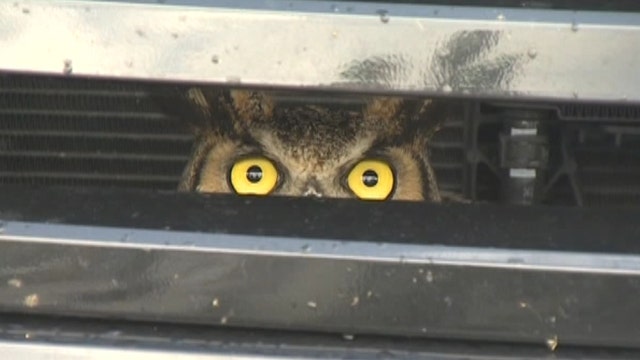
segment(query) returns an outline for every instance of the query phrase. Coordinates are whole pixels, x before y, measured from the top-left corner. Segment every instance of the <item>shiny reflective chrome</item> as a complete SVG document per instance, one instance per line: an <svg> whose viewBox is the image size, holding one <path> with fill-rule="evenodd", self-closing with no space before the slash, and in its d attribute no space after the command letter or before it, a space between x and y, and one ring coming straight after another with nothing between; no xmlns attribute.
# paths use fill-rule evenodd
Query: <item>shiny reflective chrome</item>
<svg viewBox="0 0 640 360"><path fill-rule="evenodd" d="M578 253L566 251L535 251L462 247L324 240L308 237L241 236L231 231L204 233L28 223L7 221L0 235L0 313L24 313L203 324L224 328L262 328L298 331L313 331L351 336L377 335L536 343L542 346L557 338L564 345L618 346L640 348L640 324L626 320L632 314L640 313L639 294L640 256L633 254ZM211 216L211 222L221 221L219 217Z"/></svg>
<svg viewBox="0 0 640 360"><path fill-rule="evenodd" d="M226 359L243 360L270 359L284 359L290 357L274 356L250 355L210 353L202 351L196 352L192 350L188 351L168 351L164 349L144 349L140 348L134 349L125 346L117 347L84 346L76 344L62 344L6 342L0 341L0 350L7 359L20 360L72 359L108 360L115 359L127 360L148 359L168 360L178 358L188 360L222 360Z"/></svg>
<svg viewBox="0 0 640 360"><path fill-rule="evenodd" d="M498 249L434 245L422 245L293 238L231 234L183 232L89 226L59 225L8 221L4 225L4 231L0 233L0 242L23 242L27 244L55 244L63 246L95 247L151 251L155 250L267 256L319 259L335 259L403 264L420 264L539 270L611 274L640 275L640 256L632 254L605 254L528 250Z"/></svg>
<svg viewBox="0 0 640 360"><path fill-rule="evenodd" d="M468 96L626 101L640 101L640 13L546 11L542 10L428 6L309 1L291 2L287 1L243 2L221 1L166 1L165 5L148 1L124 2L62 1L0 1L0 70L80 76L90 76L199 82L238 85L292 87Z"/></svg>
<svg viewBox="0 0 640 360"><path fill-rule="evenodd" d="M0 350L7 359L18 360L80 359L93 360L110 360L114 359L129 360L155 359L160 360L182 359L187 360L255 360L266 359L270 360L289 359L320 359L325 357L313 356L302 356L296 352L288 351L296 354L287 354L287 350L279 351L282 355L265 354L255 353L232 353L223 349L202 349L195 346L188 349L178 346L169 349L157 346L153 347L133 346L129 344L120 344L107 346L103 345L74 343L61 344L32 341L0 341Z"/></svg>

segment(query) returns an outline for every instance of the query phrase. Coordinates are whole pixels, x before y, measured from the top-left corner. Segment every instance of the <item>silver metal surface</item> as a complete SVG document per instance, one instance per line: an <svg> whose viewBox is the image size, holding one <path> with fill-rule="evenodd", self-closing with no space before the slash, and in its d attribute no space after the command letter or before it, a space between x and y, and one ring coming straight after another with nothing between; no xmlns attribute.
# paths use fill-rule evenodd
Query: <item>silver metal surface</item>
<svg viewBox="0 0 640 360"><path fill-rule="evenodd" d="M117 227L85 226L7 221L0 233L0 312L7 314L30 314L207 325L230 329L251 328L318 332L361 336L374 335L516 342L543 345L560 338L564 345L617 346L639 348L640 328L637 323L625 321L630 315L640 312L636 299L639 292L640 257L631 253L586 252L490 248L353 241L325 240L302 235L286 237L258 235L247 236L228 230L205 233L192 231L146 230ZM636 238L628 230L612 237L616 242ZM33 197L38 204L42 206L44 199ZM211 217L212 222L222 221L220 217Z"/></svg>
<svg viewBox="0 0 640 360"><path fill-rule="evenodd" d="M434 245L421 245L292 238L231 234L183 232L89 226L61 225L7 221L0 233L0 242L23 242L29 244L52 244L85 247L117 248L148 251L157 250L209 253L254 255L316 259L335 259L406 264L420 264L520 269L527 270L580 272L611 274L640 275L640 256L633 254L588 253L465 247Z"/></svg>
<svg viewBox="0 0 640 360"><path fill-rule="evenodd" d="M4 358L13 360L88 359L96 360L101 359L185 359L189 360L220 359L248 360L253 359L363 359L433 360L548 359L551 351L545 346L509 346L468 342L417 341L408 339L388 338L374 338L347 336L342 337L318 334L297 334L288 332L250 331L226 331L222 329L174 325L144 324L123 321L117 322L108 322L85 319L81 321L65 318L51 319L28 316L12 315L0 317L0 351ZM556 350L553 354L554 359L612 360L638 358L639 351L591 349Z"/></svg>
<svg viewBox="0 0 640 360"><path fill-rule="evenodd" d="M405 93L492 97L629 101L640 101L640 13L547 11L527 9L511 9L301 1L256 1L239 3L226 1L168 1L162 4L145 1L49 1L0 1L0 71L198 82L219 84Z"/></svg>
<svg viewBox="0 0 640 360"><path fill-rule="evenodd" d="M0 351L3 355L3 358L15 360L39 360L62 359L85 359L98 360L103 359L107 360L116 359L126 360L143 359L149 359L168 360L178 358L188 360L221 360L226 359L243 360L266 359L291 359L291 357L252 355L228 354L219 354L202 352L186 351L168 351L165 349L133 349L126 347L108 347L73 345L68 344L64 345L60 344L14 342L0 341Z"/></svg>

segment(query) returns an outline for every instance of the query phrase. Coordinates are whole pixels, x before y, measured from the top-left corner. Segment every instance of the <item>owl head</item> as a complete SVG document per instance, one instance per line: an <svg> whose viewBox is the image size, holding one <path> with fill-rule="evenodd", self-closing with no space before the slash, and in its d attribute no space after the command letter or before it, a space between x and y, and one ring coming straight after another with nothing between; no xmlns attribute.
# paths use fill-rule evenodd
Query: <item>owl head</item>
<svg viewBox="0 0 640 360"><path fill-rule="evenodd" d="M374 97L364 100L357 108L337 107L319 103L307 104L285 102L268 93L242 90L223 91L192 88L182 94L191 108L189 114L196 136L192 156L183 174L179 190L209 193L233 193L241 195L269 195L353 198L368 200L417 200L440 201L440 195L427 148L429 140L447 115L446 105L423 100L410 100L388 97Z"/></svg>

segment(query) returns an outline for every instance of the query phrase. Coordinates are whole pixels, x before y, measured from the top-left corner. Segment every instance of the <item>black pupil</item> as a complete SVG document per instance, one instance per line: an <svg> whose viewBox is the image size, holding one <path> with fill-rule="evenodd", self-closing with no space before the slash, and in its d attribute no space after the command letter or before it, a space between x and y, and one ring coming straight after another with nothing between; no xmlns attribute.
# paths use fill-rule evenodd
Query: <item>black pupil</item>
<svg viewBox="0 0 640 360"><path fill-rule="evenodd" d="M363 174L362 180L365 186L370 187L371 187L375 186L378 182L378 175L375 171L371 170L366 170Z"/></svg>
<svg viewBox="0 0 640 360"><path fill-rule="evenodd" d="M247 171L247 177L248 181L252 183L256 183L260 181L262 178L263 174L262 170L259 166L255 165L250 167Z"/></svg>

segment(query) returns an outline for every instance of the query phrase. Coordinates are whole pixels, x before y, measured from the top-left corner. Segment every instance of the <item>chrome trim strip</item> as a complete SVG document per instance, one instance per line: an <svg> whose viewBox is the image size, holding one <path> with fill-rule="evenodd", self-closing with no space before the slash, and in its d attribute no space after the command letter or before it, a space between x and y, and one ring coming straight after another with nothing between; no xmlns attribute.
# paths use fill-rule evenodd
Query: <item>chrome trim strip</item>
<svg viewBox="0 0 640 360"><path fill-rule="evenodd" d="M627 275L640 275L640 256L628 254L600 254L590 253L462 247L424 244L424 245L331 240L242 235L236 234L203 233L90 226L62 225L9 221L4 223L3 229L0 233L0 247L5 242L23 242L29 244L53 244L65 246L116 248L122 249L155 250L264 256L364 261L384 263L465 266L530 270L593 273Z"/></svg>
<svg viewBox="0 0 640 360"><path fill-rule="evenodd" d="M455 7L312 1L252 1L239 3L230 1L168 1L164 5L145 1L24 1L0 2L0 71L132 79L180 81L235 85L402 93L406 94L611 101L640 101L640 13L580 12L522 9Z"/></svg>

